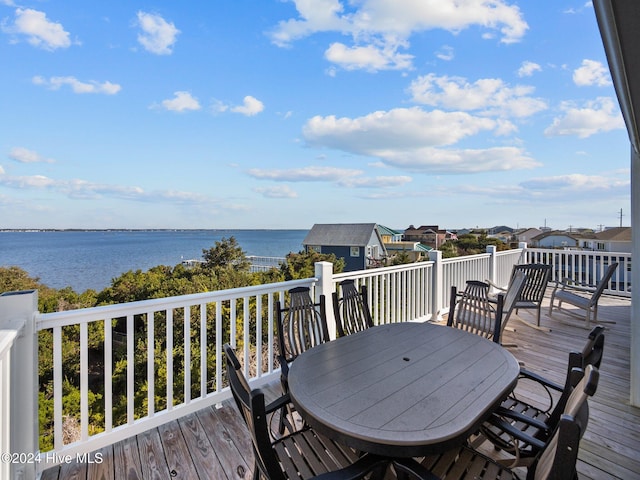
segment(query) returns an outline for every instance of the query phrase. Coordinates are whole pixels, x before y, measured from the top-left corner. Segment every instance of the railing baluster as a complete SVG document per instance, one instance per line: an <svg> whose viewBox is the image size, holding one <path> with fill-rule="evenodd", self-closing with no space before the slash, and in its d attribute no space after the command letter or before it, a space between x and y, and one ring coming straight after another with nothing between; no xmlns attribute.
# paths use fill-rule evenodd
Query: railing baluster
<svg viewBox="0 0 640 480"><path fill-rule="evenodd" d="M112 395L113 363L112 321L111 317L106 317L104 321L104 391L105 413L105 432L111 432L113 425L113 399Z"/></svg>
<svg viewBox="0 0 640 480"><path fill-rule="evenodd" d="M207 305L203 302L200 306L200 398L205 398L207 394L207 382L208 378L207 359L208 354L207 345Z"/></svg>
<svg viewBox="0 0 640 480"><path fill-rule="evenodd" d="M183 363L184 368L183 383L183 393L184 397L183 402L186 404L190 403L191 399L191 310L190 306L185 306L184 310L183 329L183 340L184 344Z"/></svg>
<svg viewBox="0 0 640 480"><path fill-rule="evenodd" d="M174 342L174 334L173 330L174 322L174 312L173 308L168 308L166 311L166 336L167 334L166 343L166 354L167 376L166 383L167 381L166 390L166 409L170 412L173 408L174 376L173 354Z"/></svg>
<svg viewBox="0 0 640 480"><path fill-rule="evenodd" d="M134 421L135 405L135 383L134 379L135 369L135 353L134 316L133 314L129 314L126 321L127 341L127 367L126 371L127 381L127 390L126 394L127 408L127 424L131 425Z"/></svg>
<svg viewBox="0 0 640 480"><path fill-rule="evenodd" d="M80 326L80 340L79 344L80 352L80 417L81 441L86 441L88 438L88 427L89 423L88 406L88 338L88 324L83 322Z"/></svg>
<svg viewBox="0 0 640 480"><path fill-rule="evenodd" d="M62 327L53 327L53 363L54 395L54 447L57 451L63 448L63 420L62 397L62 391L63 387L62 378Z"/></svg>
<svg viewBox="0 0 640 480"><path fill-rule="evenodd" d="M146 313L147 323L147 400L148 406L147 413L150 418L155 414L155 336L155 317L154 312L149 311Z"/></svg>

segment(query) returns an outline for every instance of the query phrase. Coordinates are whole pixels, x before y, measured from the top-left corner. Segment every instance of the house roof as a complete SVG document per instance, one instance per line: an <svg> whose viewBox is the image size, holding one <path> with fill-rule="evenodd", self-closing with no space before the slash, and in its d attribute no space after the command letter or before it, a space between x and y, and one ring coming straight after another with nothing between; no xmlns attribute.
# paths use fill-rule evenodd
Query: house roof
<svg viewBox="0 0 640 480"><path fill-rule="evenodd" d="M598 240L612 241L623 242L632 242L632 227L615 227L596 233L595 236Z"/></svg>
<svg viewBox="0 0 640 480"><path fill-rule="evenodd" d="M358 224L352 223L350 224L315 224L309 232L303 241L303 245L336 246L365 246L369 244L372 235L377 232L375 223L360 223Z"/></svg>
<svg viewBox="0 0 640 480"><path fill-rule="evenodd" d="M531 238L537 241L538 241L551 236L563 236L568 237L572 239L577 240L584 238L586 238L585 235L573 232L558 231L544 232Z"/></svg>
<svg viewBox="0 0 640 480"><path fill-rule="evenodd" d="M402 235L402 232L398 231L382 225L377 225L378 230L381 235L389 235L393 236Z"/></svg>

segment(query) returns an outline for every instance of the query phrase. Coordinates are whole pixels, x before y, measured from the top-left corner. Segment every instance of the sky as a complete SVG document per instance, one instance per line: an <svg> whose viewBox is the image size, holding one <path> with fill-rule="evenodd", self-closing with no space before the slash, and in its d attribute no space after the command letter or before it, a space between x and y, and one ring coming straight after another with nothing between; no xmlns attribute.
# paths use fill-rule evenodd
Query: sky
<svg viewBox="0 0 640 480"><path fill-rule="evenodd" d="M590 0L223 0L212 2L183 2L156 0L89 2L85 0L0 0L0 228L224 228L309 229L316 223L378 223L401 231L411 225L433 225L453 229L506 225L511 227L594 228L630 225L630 148Z"/></svg>

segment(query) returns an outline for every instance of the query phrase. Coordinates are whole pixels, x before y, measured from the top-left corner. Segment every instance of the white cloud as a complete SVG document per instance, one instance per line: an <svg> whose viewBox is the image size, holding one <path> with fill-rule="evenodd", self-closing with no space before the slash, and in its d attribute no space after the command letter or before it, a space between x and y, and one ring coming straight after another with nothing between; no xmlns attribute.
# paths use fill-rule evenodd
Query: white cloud
<svg viewBox="0 0 640 480"><path fill-rule="evenodd" d="M251 169L247 171L248 175L254 178L278 181L298 182L337 181L343 180L344 178L358 176L364 173L362 170L338 168L326 166L322 167L311 166L302 168L278 170L256 169Z"/></svg>
<svg viewBox="0 0 640 480"><path fill-rule="evenodd" d="M446 61L450 61L454 59L455 58L454 51L453 47L446 45L445 45L437 52L436 53L436 57L442 60Z"/></svg>
<svg viewBox="0 0 640 480"><path fill-rule="evenodd" d="M337 42L331 45L325 53L325 58L331 62L342 66L347 70L353 70L360 69L372 71L385 70L395 70L411 68L413 56L411 55L398 53L396 47L391 47L385 46L381 47L373 45L359 46L349 47L341 43Z"/></svg>
<svg viewBox="0 0 640 480"><path fill-rule="evenodd" d="M9 158L15 161L22 163L54 163L53 159L43 157L35 151L22 147L15 147L11 149L8 155Z"/></svg>
<svg viewBox="0 0 640 480"><path fill-rule="evenodd" d="M450 109L457 109L467 111L477 111L485 115L522 118L530 116L547 108L546 102L541 99L531 96L535 87L518 85L512 87L506 84L502 80L489 78L477 80L471 84L467 79L459 77L439 76L432 74L427 74L419 77L412 82L409 88L413 102Z"/></svg>
<svg viewBox="0 0 640 480"><path fill-rule="evenodd" d="M499 134L507 128L503 122L459 112L427 111L415 107L410 109L399 108L386 112L377 112L355 119L317 116L310 119L303 128L303 135L310 145L332 148L351 153L376 157L387 165L415 172L466 173L532 168L540 165L519 147L497 147L485 149L444 149L470 136L489 131Z"/></svg>
<svg viewBox="0 0 640 480"><path fill-rule="evenodd" d="M597 86L602 87L611 85L610 73L606 67L601 62L587 59L584 59L581 67L580 67L574 71L573 76L574 83L579 86Z"/></svg>
<svg viewBox="0 0 640 480"><path fill-rule="evenodd" d="M243 105L240 106L230 107L230 110L233 112L242 114L248 116L252 116L256 115L264 110L264 104L259 100L252 96L245 96L243 100Z"/></svg>
<svg viewBox="0 0 640 480"><path fill-rule="evenodd" d="M538 72L543 70L540 65L536 63L529 61L523 61L517 73L519 77L529 77L533 75L533 73Z"/></svg>
<svg viewBox="0 0 640 480"><path fill-rule="evenodd" d="M412 178L408 176L379 176L370 178L364 177L360 178L350 177L338 181L338 184L345 187L356 188L387 188L391 187L402 186L412 181Z"/></svg>
<svg viewBox="0 0 640 480"><path fill-rule="evenodd" d="M159 15L140 11L137 13L138 23L142 31L137 37L140 44L149 52L160 55L168 55L172 53L173 46L177 40L177 36L180 32L173 23L169 23Z"/></svg>
<svg viewBox="0 0 640 480"><path fill-rule="evenodd" d="M362 0L348 3L337 0L292 0L299 14L298 18L281 21L270 34L272 41L278 46L288 46L296 40L320 32L334 31L353 36L354 46L332 46L325 55L330 60L338 59L343 67L372 69L386 57L379 52L386 52L387 62L382 62L383 68L409 68L412 56L397 54L398 47L408 47L408 40L413 33L434 29L442 29L455 33L474 26L478 26L493 33L499 32L502 43L512 43L520 40L528 28L518 7L507 3L503 0L468 0L464 2L455 2L451 0L427 1L405 0Z"/></svg>
<svg viewBox="0 0 640 480"><path fill-rule="evenodd" d="M386 164L413 172L451 174L461 174L531 169L542 165L525 153L520 147L496 147L484 149L447 149L424 147L424 148L388 151L383 153L381 157Z"/></svg>
<svg viewBox="0 0 640 480"><path fill-rule="evenodd" d="M277 185L279 186L267 187L262 187L253 189L258 193L261 193L264 197L269 198L285 198L289 199L298 197L298 194L287 185Z"/></svg>
<svg viewBox="0 0 640 480"><path fill-rule="evenodd" d="M170 111L180 112L200 110L201 108L199 101L188 92L186 91L175 91L173 99L166 99L161 102L163 108Z"/></svg>
<svg viewBox="0 0 640 480"><path fill-rule="evenodd" d="M438 110L426 111L417 107L411 108L398 108L387 111L380 111L356 118L338 118L334 116L316 116L308 120L303 129L303 134L308 143L318 146L323 146L365 155L376 155L388 150L450 145L455 143L468 136L496 128L496 121L486 118L476 117L464 112L446 112Z"/></svg>
<svg viewBox="0 0 640 480"><path fill-rule="evenodd" d="M44 12L32 9L17 8L15 12L15 20L12 26L3 27L4 32L17 35L25 35L27 38L27 42L36 47L51 51L61 48L68 48L71 44L69 34L60 23L53 22L49 20Z"/></svg>
<svg viewBox="0 0 640 480"><path fill-rule="evenodd" d="M66 85L70 86L73 92L78 94L91 93L97 93L111 95L118 93L121 89L120 85L107 81L101 83L96 81L82 82L72 76L60 77L57 76L49 78L48 80L40 76L34 76L32 82L36 85L41 85L47 87L52 90L57 90Z"/></svg>
<svg viewBox="0 0 640 480"><path fill-rule="evenodd" d="M201 194L196 193L170 190L156 191L149 192L138 186L101 184L80 179L54 179L43 175L21 176L9 176L0 171L0 185L20 189L41 190L46 189L73 199L97 199L106 197L124 200L143 202L159 202L175 204L215 204L216 200Z"/></svg>
<svg viewBox="0 0 640 480"><path fill-rule="evenodd" d="M624 123L621 115L616 106L615 102L610 97L600 97L597 99L586 103L583 107L579 107L570 102L564 102L560 107L563 112L563 116L555 118L552 124L543 132L548 136L559 136L574 135L580 138L586 138L595 134L624 128Z"/></svg>

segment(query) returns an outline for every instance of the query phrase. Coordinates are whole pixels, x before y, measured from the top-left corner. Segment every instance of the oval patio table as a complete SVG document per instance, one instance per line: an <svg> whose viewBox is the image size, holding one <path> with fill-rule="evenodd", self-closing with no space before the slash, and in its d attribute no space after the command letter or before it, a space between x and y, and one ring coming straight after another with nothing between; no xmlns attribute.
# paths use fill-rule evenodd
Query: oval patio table
<svg viewBox="0 0 640 480"><path fill-rule="evenodd" d="M427 323L398 323L378 326L316 346L299 356L291 365L288 378L291 399L303 419L320 432L358 450L391 457L413 457L446 450L465 441L514 388L519 372L519 364L509 352L498 344L458 329Z"/></svg>

